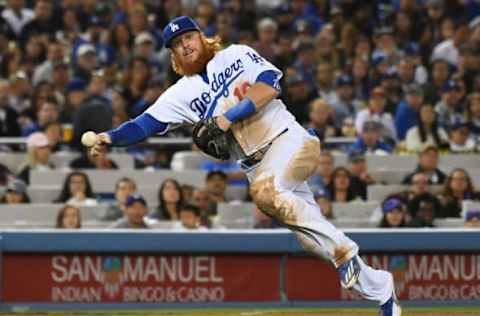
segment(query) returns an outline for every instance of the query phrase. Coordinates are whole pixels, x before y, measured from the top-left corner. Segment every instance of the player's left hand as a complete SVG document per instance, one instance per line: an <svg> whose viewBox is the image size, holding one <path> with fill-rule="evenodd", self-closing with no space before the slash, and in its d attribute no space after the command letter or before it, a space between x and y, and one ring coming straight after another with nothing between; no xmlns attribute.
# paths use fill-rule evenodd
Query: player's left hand
<svg viewBox="0 0 480 316"><path fill-rule="evenodd" d="M221 130L226 131L229 129L232 124L224 115L219 115L221 116L216 117L216 121L217 125Z"/></svg>

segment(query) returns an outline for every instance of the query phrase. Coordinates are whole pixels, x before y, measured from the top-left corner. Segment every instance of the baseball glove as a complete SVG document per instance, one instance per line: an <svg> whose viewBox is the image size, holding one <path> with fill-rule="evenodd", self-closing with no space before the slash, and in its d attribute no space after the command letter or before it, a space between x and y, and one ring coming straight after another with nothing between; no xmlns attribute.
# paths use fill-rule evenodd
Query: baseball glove
<svg viewBox="0 0 480 316"><path fill-rule="evenodd" d="M230 154L227 133L218 127L214 117L199 121L195 126L193 132L193 141L199 148L201 150L207 154L217 159L224 160L230 160Z"/></svg>

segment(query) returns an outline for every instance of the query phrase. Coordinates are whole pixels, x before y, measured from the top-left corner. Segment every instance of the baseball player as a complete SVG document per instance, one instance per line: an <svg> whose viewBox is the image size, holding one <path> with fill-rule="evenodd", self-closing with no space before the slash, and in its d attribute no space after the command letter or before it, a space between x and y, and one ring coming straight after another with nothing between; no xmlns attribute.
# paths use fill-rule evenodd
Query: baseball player
<svg viewBox="0 0 480 316"><path fill-rule="evenodd" d="M358 255L358 245L323 217L306 182L317 166L320 150L319 140L298 124L278 97L280 93L279 81L283 73L250 47L243 45L233 45L221 50L219 38L206 38L198 26L191 18L183 16L174 19L164 28L163 33L166 47L170 49L173 69L183 77L163 93L143 114L113 130L98 134L91 152L94 156L104 150L106 146L127 146L142 141L153 134L162 134L181 124L195 124L193 139L200 149L219 159L235 159L239 161L251 184L251 196L261 210L281 221L294 232L305 249L331 262L338 272L341 284L345 288L358 290L366 299L378 301L382 315L402 315L395 296L393 278L390 272L373 269L365 264Z"/></svg>

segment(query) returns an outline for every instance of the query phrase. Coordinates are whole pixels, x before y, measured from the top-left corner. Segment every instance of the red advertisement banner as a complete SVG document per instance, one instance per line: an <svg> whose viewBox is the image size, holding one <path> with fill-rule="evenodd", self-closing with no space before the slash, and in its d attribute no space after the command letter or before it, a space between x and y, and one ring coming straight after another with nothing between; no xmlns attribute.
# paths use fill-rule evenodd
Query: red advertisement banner
<svg viewBox="0 0 480 316"><path fill-rule="evenodd" d="M362 256L365 262L377 269L385 269L393 273L396 285L397 296L402 300L465 300L480 299L480 255L472 254L418 254L413 255L370 255ZM336 271L328 264L320 260L308 257L287 257L286 278L285 276L287 297L291 300L337 300L342 299L349 300L362 299L356 292L343 290L339 283Z"/></svg>
<svg viewBox="0 0 480 316"><path fill-rule="evenodd" d="M5 254L3 258L2 285L4 303L23 302L52 302L85 303L116 302L142 302L146 303L165 302L211 302L234 301L276 301L280 299L280 287L279 283L280 261L278 256L172 256L150 255L27 255Z"/></svg>
<svg viewBox="0 0 480 316"><path fill-rule="evenodd" d="M280 256L232 255L219 256L107 255L34 255L4 254L2 270L3 299L5 303L28 302L100 303L129 302L157 303L164 302L205 302L280 301L280 281L284 272L285 286L284 290L288 300L310 301L331 300L351 300L362 299L354 292L341 289L336 272L332 266L316 258L288 256L282 270ZM468 300L480 298L480 255L470 254L417 254L413 255L367 255L362 257L371 267L390 270L395 277L397 294L401 300Z"/></svg>

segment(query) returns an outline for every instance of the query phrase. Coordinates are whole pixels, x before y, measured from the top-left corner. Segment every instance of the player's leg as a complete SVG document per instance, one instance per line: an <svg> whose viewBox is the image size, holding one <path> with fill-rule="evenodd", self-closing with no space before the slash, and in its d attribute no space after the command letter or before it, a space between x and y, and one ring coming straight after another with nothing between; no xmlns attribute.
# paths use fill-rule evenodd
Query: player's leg
<svg viewBox="0 0 480 316"><path fill-rule="evenodd" d="M393 280L389 272L371 269L357 256L358 248L354 242L324 218L314 200L312 194L305 183L305 179L312 174L317 164L317 158L319 154L319 143L302 129L293 128L278 138L273 144L258 167L248 173L251 184L251 190L252 196L258 207L286 224L295 231L300 241L305 248L315 254L329 260L336 266L338 271L342 272L342 267L346 266L343 275L352 274L352 267L359 268L352 282L342 283L357 290L366 298L384 304L392 294Z"/></svg>

